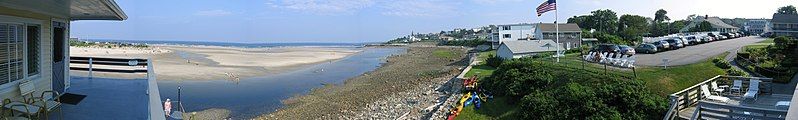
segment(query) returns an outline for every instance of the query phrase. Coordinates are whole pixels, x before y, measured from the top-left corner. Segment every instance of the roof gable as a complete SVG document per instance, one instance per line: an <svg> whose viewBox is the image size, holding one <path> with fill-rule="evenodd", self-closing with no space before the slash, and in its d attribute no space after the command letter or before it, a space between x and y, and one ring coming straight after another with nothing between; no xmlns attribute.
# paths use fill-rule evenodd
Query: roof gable
<svg viewBox="0 0 798 120"><path fill-rule="evenodd" d="M798 14L779 14L777 13L773 15L773 19L770 21L773 23L798 23Z"/></svg>

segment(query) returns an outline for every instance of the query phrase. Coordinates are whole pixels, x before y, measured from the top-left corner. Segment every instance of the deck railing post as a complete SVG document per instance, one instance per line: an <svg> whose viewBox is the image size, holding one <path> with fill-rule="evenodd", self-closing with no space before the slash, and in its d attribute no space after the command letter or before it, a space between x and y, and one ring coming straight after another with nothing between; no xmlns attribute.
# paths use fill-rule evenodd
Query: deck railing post
<svg viewBox="0 0 798 120"><path fill-rule="evenodd" d="M90 79L93 78L93 58L89 58L88 63L88 67L89 65L88 70L89 68L88 72L88 75Z"/></svg>

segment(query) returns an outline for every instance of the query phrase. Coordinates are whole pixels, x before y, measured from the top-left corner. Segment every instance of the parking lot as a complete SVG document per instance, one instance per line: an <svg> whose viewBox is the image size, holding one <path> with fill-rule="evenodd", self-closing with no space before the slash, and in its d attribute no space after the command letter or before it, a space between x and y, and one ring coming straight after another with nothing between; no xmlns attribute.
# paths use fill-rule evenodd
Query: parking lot
<svg viewBox="0 0 798 120"><path fill-rule="evenodd" d="M740 38L718 41L690 46L676 50L661 52L654 54L637 54L636 66L665 66L663 59L668 59L668 66L683 65L699 62L699 61L710 58L723 53L729 51L735 50L743 46L755 43L767 39L760 37L742 37Z"/></svg>

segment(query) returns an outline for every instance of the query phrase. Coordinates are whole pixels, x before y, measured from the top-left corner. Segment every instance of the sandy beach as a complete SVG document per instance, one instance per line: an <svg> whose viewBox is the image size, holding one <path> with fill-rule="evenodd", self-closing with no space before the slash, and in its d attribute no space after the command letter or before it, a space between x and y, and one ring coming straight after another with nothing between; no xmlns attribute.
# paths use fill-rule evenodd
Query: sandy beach
<svg viewBox="0 0 798 120"><path fill-rule="evenodd" d="M254 48L243 48L212 46L185 46L163 45L157 45L146 48L134 48L130 47L114 48L88 47L70 47L70 56L95 57L128 58L149 58L153 59L155 70L159 80L233 80L279 73L293 70L312 64L332 61L343 58L361 51L360 49L354 48L299 47ZM98 72L93 75L103 77L113 77L130 78L139 77L142 75L135 75L111 73L102 73ZM86 75L86 72L71 71L75 75Z"/></svg>

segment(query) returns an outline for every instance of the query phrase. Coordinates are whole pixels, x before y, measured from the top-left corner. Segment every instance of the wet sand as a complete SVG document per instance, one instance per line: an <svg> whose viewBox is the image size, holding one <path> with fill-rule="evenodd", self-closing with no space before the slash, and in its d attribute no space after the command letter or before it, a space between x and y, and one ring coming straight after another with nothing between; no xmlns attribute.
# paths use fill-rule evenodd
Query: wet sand
<svg viewBox="0 0 798 120"><path fill-rule="evenodd" d="M95 57L128 58L152 58L155 70L159 80L234 80L246 78L280 73L319 63L328 62L346 57L361 51L360 49L352 48L299 47L265 48L242 48L207 46L182 46L160 45L147 48L108 48L86 47L70 47L70 56ZM131 78L140 77L143 75L136 75L112 73L105 73L97 72L93 74L100 77ZM72 75L87 75L87 72L71 71Z"/></svg>

